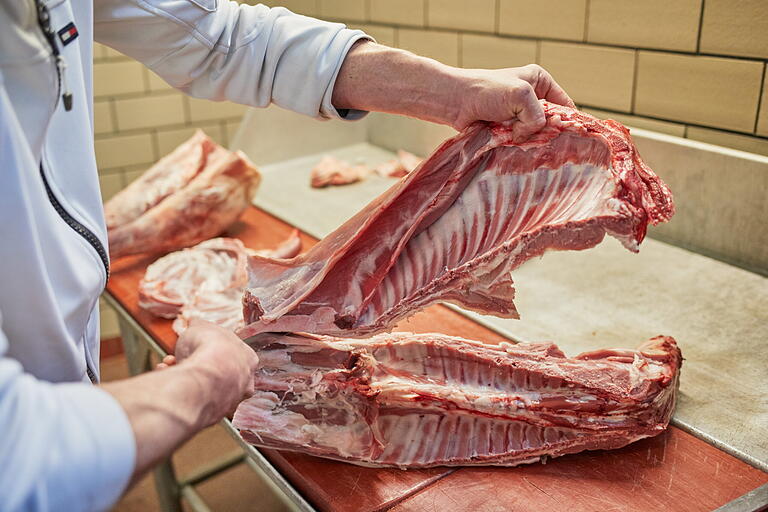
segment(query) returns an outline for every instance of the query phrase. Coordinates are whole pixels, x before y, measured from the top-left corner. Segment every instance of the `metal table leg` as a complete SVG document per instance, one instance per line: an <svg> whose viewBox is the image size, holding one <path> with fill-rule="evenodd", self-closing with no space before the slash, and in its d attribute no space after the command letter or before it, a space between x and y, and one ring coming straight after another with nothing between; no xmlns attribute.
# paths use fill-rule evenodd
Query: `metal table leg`
<svg viewBox="0 0 768 512"><path fill-rule="evenodd" d="M181 512L181 487L176 476L171 459L169 458L160 462L153 471L155 486L162 512ZM150 347L139 340L135 331L121 315L119 319L119 326L130 374L134 376L151 370Z"/></svg>

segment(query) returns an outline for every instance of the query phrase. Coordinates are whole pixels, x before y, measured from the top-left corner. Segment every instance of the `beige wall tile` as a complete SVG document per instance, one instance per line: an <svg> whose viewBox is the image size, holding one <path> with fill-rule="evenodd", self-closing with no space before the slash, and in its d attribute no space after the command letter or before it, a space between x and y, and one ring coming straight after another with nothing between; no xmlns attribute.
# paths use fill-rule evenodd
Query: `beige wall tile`
<svg viewBox="0 0 768 512"><path fill-rule="evenodd" d="M704 52L751 57L768 58L768 3L764 0L706 0L704 8L702 27L700 51Z"/></svg>
<svg viewBox="0 0 768 512"><path fill-rule="evenodd" d="M135 61L126 61L124 62L99 62L94 65L94 96L100 96L144 92L144 83L141 64Z"/></svg>
<svg viewBox="0 0 768 512"><path fill-rule="evenodd" d="M381 25L361 24L352 27L362 30L367 34L373 37L380 44L388 46L395 46L395 28Z"/></svg>
<svg viewBox="0 0 768 512"><path fill-rule="evenodd" d="M247 108L246 106L226 101L220 102L193 98L185 96L185 99L189 104L190 121L194 122L233 118L242 116Z"/></svg>
<svg viewBox="0 0 768 512"><path fill-rule="evenodd" d="M500 4L499 17L499 33L506 34L583 41L586 13L586 0L543 0L539 1L521 0L499 0Z"/></svg>
<svg viewBox="0 0 768 512"><path fill-rule="evenodd" d="M687 137L691 139L739 150L768 156L768 138L763 138L736 134L713 129L704 128L693 126L688 126Z"/></svg>
<svg viewBox="0 0 768 512"><path fill-rule="evenodd" d="M696 51L697 38L702 0L590 0L588 26L588 42L688 51Z"/></svg>
<svg viewBox="0 0 768 512"><path fill-rule="evenodd" d="M428 0L427 24L431 27L490 32L495 31L496 5L496 0Z"/></svg>
<svg viewBox="0 0 768 512"><path fill-rule="evenodd" d="M424 0L370 0L370 21L393 24L411 26L424 26L425 8L425 4Z"/></svg>
<svg viewBox="0 0 768 512"><path fill-rule="evenodd" d="M120 336L120 333L117 314L112 307L108 305L105 301L100 299L100 338L105 339L114 338Z"/></svg>
<svg viewBox="0 0 768 512"><path fill-rule="evenodd" d="M154 162L155 158L151 136L148 132L143 134L115 136L96 139L95 146L97 164L100 169L105 169L130 165L150 163Z"/></svg>
<svg viewBox="0 0 768 512"><path fill-rule="evenodd" d="M627 112L631 110L632 93L634 70L635 51L631 50L587 45L543 41L541 45L540 64L551 73L558 82L577 103Z"/></svg>
<svg viewBox="0 0 768 512"><path fill-rule="evenodd" d="M123 178L123 174L121 171L117 171L107 174L103 174L99 175L99 181L102 197L102 201L107 201L124 187Z"/></svg>
<svg viewBox="0 0 768 512"><path fill-rule="evenodd" d="M93 56L94 60L101 59L107 57L107 52L108 48L105 46L94 42L93 47Z"/></svg>
<svg viewBox="0 0 768 512"><path fill-rule="evenodd" d="M326 19L335 19L355 21L366 21L365 1L361 0L319 0L319 17Z"/></svg>
<svg viewBox="0 0 768 512"><path fill-rule="evenodd" d="M461 65L466 68L495 68L518 67L536 62L536 49L537 45L535 41L487 35L461 34Z"/></svg>
<svg viewBox="0 0 768 512"><path fill-rule="evenodd" d="M147 84L148 83L150 91L173 90L173 87L167 83L160 77L155 73L144 67L144 71Z"/></svg>
<svg viewBox="0 0 768 512"><path fill-rule="evenodd" d="M763 87L761 103L757 126L757 133L760 135L768 136L768 65L766 65L766 69L764 72Z"/></svg>
<svg viewBox="0 0 768 512"><path fill-rule="evenodd" d="M98 101L94 102L94 131L96 134L100 134L113 132L115 128L112 117L111 108L111 103L108 99L107 101Z"/></svg>
<svg viewBox="0 0 768 512"><path fill-rule="evenodd" d="M177 94L115 100L115 104L117 116L117 126L120 131L142 128L148 128L167 125L182 124L184 120L184 113L182 96Z"/></svg>
<svg viewBox="0 0 768 512"><path fill-rule="evenodd" d="M309 16L317 16L319 12L317 0L261 0L256 3L261 3L273 7L285 7L293 12Z"/></svg>
<svg viewBox="0 0 768 512"><path fill-rule="evenodd" d="M641 51L639 55L635 105L635 113L741 131L751 132L754 128L763 64L758 62L711 57L691 56Z"/></svg>
<svg viewBox="0 0 768 512"><path fill-rule="evenodd" d="M203 130L206 134L219 144L224 144L225 142L222 130L220 123L214 123L193 127L188 127L170 130L158 130L157 135L159 153L161 157L167 155L182 143L191 137L198 128Z"/></svg>
<svg viewBox="0 0 768 512"><path fill-rule="evenodd" d="M135 166L126 168L124 175L124 181L126 186L135 180L140 176L147 170L149 166L145 165L140 166Z"/></svg>
<svg viewBox="0 0 768 512"><path fill-rule="evenodd" d="M435 59L448 65L458 66L458 33L452 32L431 31L410 29L398 29L398 47L414 52L414 53Z"/></svg>
<svg viewBox="0 0 768 512"><path fill-rule="evenodd" d="M634 127L680 137L684 137L686 128L685 125L676 123L617 113L596 109L584 108L583 111L602 119L613 119L629 127Z"/></svg>

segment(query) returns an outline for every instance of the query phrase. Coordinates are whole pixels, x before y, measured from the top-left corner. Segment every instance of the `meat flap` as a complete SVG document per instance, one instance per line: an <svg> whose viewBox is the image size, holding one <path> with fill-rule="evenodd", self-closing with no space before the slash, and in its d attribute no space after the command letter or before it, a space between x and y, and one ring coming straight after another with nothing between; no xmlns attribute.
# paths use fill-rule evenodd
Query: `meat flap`
<svg viewBox="0 0 768 512"><path fill-rule="evenodd" d="M302 256L280 263L256 256L249 259L249 284L244 297L245 328L239 333L244 337L267 331L302 331L329 335L361 337L391 329L397 321L433 303L445 300L485 314L517 318L511 271L529 259L550 250L579 250L594 247L608 233L636 252L648 225L668 220L675 211L671 194L666 186L642 161L625 128L615 121L604 121L570 108L543 102L547 123L544 129L524 143L513 142L510 124L478 122L444 143L420 166Z"/></svg>

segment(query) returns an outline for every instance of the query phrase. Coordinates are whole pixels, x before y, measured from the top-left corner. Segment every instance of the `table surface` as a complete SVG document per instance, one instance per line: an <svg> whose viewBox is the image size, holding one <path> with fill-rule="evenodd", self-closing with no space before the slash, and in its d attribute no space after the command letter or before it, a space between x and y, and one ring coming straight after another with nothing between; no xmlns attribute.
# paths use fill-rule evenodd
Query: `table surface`
<svg viewBox="0 0 768 512"><path fill-rule="evenodd" d="M654 438L642 440L619 450L586 452L551 460L547 463L508 468L470 467L409 470L366 468L290 452L262 449L263 453L306 498L319 510L368 511L391 509L400 511L465 510L479 511L546 509L573 512L584 510L712 510L768 482L768 475L677 428L671 426L666 432ZM138 256L115 260L107 290L165 351L173 352L176 339L169 320L157 318L138 308L137 286L146 268L155 258ZM416 332L438 332L494 343L502 341L504 337L462 315L443 306L433 306L399 324L397 330ZM272 247L288 236L293 227L255 207L248 209L226 234L243 240L247 246L256 249ZM302 233L303 248L308 249L316 240Z"/></svg>

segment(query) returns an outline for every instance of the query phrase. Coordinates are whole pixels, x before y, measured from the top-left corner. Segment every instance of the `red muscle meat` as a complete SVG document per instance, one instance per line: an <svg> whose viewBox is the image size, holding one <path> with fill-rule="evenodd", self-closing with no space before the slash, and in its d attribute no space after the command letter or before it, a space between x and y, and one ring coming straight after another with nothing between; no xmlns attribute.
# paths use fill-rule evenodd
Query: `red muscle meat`
<svg viewBox="0 0 768 512"><path fill-rule="evenodd" d="M568 358L552 343L491 345L437 334L392 333L375 336L369 340L338 339L306 335L263 333L250 340L259 358L254 395L240 404L232 421L247 441L259 446L297 451L368 466L425 467L444 465L494 465L513 466L586 450L619 448L636 440L660 434L667 426L675 404L681 355L673 338L657 336L634 350L603 350Z"/></svg>
<svg viewBox="0 0 768 512"><path fill-rule="evenodd" d="M199 130L193 137L156 164L130 185L105 204L110 256L114 258L135 254L167 252L196 244L219 234L237 219L250 202L260 181L260 173L242 152L231 152L217 145Z"/></svg>
<svg viewBox="0 0 768 512"><path fill-rule="evenodd" d="M510 124L477 122L439 147L425 162L305 254L285 262L256 257L249 258L249 285L243 300L246 326L240 333L243 338L262 332L305 332L358 338L391 329L395 322L433 303L444 300L484 314L517 318L511 271L529 259L550 250L579 250L594 247L608 233L636 252L648 225L668 220L674 212L672 197L666 185L641 160L626 128L612 120L603 121L570 108L543 102L547 123L543 130L522 144L513 142Z"/></svg>

